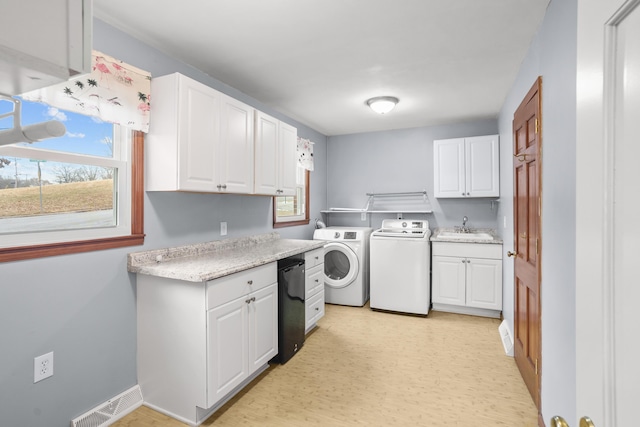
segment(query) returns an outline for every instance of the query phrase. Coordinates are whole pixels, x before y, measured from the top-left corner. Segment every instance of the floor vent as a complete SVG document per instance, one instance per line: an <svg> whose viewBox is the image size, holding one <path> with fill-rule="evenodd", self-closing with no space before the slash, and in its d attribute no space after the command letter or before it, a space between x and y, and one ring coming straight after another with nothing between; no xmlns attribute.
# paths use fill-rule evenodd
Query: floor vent
<svg viewBox="0 0 640 427"><path fill-rule="evenodd" d="M137 385L91 410L71 421L71 427L103 427L108 426L126 415L142 405L142 395L140 387Z"/></svg>
<svg viewBox="0 0 640 427"><path fill-rule="evenodd" d="M513 339L506 320L503 320L499 327L499 331L503 346L506 354L508 355L512 355L513 343Z"/></svg>

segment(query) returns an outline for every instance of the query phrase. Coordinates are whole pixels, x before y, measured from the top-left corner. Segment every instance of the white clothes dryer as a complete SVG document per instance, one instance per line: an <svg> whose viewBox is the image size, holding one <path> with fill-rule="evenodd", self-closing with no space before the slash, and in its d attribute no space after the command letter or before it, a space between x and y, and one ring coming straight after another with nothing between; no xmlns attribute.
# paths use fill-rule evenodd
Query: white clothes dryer
<svg viewBox="0 0 640 427"><path fill-rule="evenodd" d="M365 227L328 227L315 230L314 235L314 240L323 240L327 242L324 248L325 252L324 264L325 276L325 303L354 306L363 306L369 299L369 240L373 229Z"/></svg>

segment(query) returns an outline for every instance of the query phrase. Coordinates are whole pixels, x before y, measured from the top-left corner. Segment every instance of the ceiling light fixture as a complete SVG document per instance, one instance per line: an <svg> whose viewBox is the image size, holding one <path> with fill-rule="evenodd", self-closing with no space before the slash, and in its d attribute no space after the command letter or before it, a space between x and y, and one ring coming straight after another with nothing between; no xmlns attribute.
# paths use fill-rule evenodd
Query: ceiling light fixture
<svg viewBox="0 0 640 427"><path fill-rule="evenodd" d="M13 118L13 127L5 130L0 130L0 146L22 142L26 142L30 143L39 141L50 138L63 136L66 132L66 128L63 123L55 120L48 121L25 126L21 126L21 104L19 100L8 96L0 95L0 100L4 100L13 103L13 107L11 111L4 113L0 113L0 121L4 119Z"/></svg>
<svg viewBox="0 0 640 427"><path fill-rule="evenodd" d="M374 111L379 114L385 114L391 111L399 101L399 99L395 97L387 96L382 96L380 97L375 97L370 99L366 102L369 107Z"/></svg>

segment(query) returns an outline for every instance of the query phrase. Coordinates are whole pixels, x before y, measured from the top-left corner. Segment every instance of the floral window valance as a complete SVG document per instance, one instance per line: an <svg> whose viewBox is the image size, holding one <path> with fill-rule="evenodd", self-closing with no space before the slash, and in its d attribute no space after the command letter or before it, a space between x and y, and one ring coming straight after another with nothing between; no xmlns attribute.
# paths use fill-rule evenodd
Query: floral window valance
<svg viewBox="0 0 640 427"><path fill-rule="evenodd" d="M21 95L24 99L32 101L43 102L54 107L96 117L106 122L122 125L132 129L147 132L149 128L151 74L97 51L92 51L92 70L90 74L77 77L65 82Z"/></svg>
<svg viewBox="0 0 640 427"><path fill-rule="evenodd" d="M314 143L309 140L298 137L297 142L297 148L298 162L301 167L310 171L314 171L313 146Z"/></svg>

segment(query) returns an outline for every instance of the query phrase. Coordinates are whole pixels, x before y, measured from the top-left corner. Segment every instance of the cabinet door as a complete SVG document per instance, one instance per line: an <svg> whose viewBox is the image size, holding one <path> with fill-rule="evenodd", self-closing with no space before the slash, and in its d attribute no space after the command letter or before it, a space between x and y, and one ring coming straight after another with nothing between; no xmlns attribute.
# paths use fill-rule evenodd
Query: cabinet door
<svg viewBox="0 0 640 427"><path fill-rule="evenodd" d="M279 173L278 168L278 147L279 143L278 120L260 112L256 112L255 143L255 194L277 195L276 191L279 189L278 177Z"/></svg>
<svg viewBox="0 0 640 427"><path fill-rule="evenodd" d="M254 185L254 108L225 95L222 99L221 112L221 139L218 163L220 170L220 178L221 192L253 194Z"/></svg>
<svg viewBox="0 0 640 427"><path fill-rule="evenodd" d="M465 138L466 187L466 196L471 197L499 197L499 148L498 135L490 135L484 136Z"/></svg>
<svg viewBox="0 0 640 427"><path fill-rule="evenodd" d="M469 258L466 263L467 267L467 279L466 302L469 307L497 310L502 310L502 260Z"/></svg>
<svg viewBox="0 0 640 427"><path fill-rule="evenodd" d="M242 297L208 311L207 322L208 337L207 346L207 401L209 408L248 377L248 349L249 339L248 335L249 327L247 297Z"/></svg>
<svg viewBox="0 0 640 427"><path fill-rule="evenodd" d="M249 374L253 373L259 368L265 364L278 353L278 303L277 284L274 284L250 294L251 303L247 305L249 312Z"/></svg>
<svg viewBox="0 0 640 427"><path fill-rule="evenodd" d="M278 168L279 176L279 185L280 195L292 196L296 195L297 157L297 129L285 123L280 122L279 145L279 164Z"/></svg>
<svg viewBox="0 0 640 427"><path fill-rule="evenodd" d="M436 303L465 306L466 302L466 286L465 269L466 263L464 258L436 256L432 256L432 261L432 294L432 302Z"/></svg>
<svg viewBox="0 0 640 427"><path fill-rule="evenodd" d="M456 138L458 139L438 140L434 141L434 193L435 197L445 198L466 197L465 178L465 142L464 138Z"/></svg>
<svg viewBox="0 0 640 427"><path fill-rule="evenodd" d="M178 116L179 162L179 177L178 190L211 192L217 190L218 178L218 170L216 166L216 159L219 155L218 151L219 143L219 127L220 105L222 94L200 83L180 75L178 84L179 100ZM177 120L169 117L165 120Z"/></svg>

